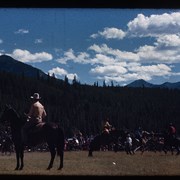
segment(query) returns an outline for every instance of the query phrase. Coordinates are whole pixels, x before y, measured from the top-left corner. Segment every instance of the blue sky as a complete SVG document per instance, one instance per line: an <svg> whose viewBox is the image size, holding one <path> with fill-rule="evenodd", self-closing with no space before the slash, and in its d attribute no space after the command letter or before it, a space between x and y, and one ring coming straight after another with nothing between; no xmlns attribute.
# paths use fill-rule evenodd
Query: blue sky
<svg viewBox="0 0 180 180"><path fill-rule="evenodd" d="M11 56L15 59L38 68L47 73L54 73L57 78L62 79L67 76L70 82L75 76L81 84L88 84L92 85L97 81L101 86L104 79L108 85L113 81L114 85L118 85L123 86L137 79L142 79L154 84L161 84L165 82L176 82L180 81L180 9L126 9L120 8L113 9L109 8L105 9L101 8L31 8L0 8L0 21L1 25L0 32L0 54L6 54Z"/></svg>

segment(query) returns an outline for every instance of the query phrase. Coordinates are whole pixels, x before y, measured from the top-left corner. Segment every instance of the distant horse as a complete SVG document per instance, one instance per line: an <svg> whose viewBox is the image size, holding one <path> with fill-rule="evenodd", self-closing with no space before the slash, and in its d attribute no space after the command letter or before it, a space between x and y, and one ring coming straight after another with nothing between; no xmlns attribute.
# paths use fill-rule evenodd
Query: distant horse
<svg viewBox="0 0 180 180"><path fill-rule="evenodd" d="M100 150L102 146L107 146L114 145L112 146L116 147L118 142L118 138L122 135L122 131L120 130L115 130L117 129L109 131L109 135L108 133L102 133L95 136L91 141L89 145L89 150L88 155L89 157L93 156L93 151L98 151ZM116 149L113 150L116 151Z"/></svg>
<svg viewBox="0 0 180 180"><path fill-rule="evenodd" d="M54 158L55 160L56 151L57 149L57 153L60 157L60 164L58 170L62 169L63 168L64 150L64 144L65 142L64 133L62 129L59 125L54 123L49 122L45 122L43 126L39 127L39 130L33 131L31 133L28 137L30 141L30 146L35 146L44 142L47 142L50 151L51 157L47 170L50 170L53 166ZM22 119L13 107L6 106L5 110L4 110L0 119L0 121L6 123L10 123L12 138L12 140L14 144L16 155L16 162L17 162L15 170L22 170L24 166L24 144L22 140L21 130L25 122L23 117Z"/></svg>
<svg viewBox="0 0 180 180"><path fill-rule="evenodd" d="M176 155L179 155L180 153L180 139L176 137L172 137L167 134L167 132L164 132L164 144L163 148L162 148L166 155L167 153L167 151L170 150L171 152L172 155L175 148L177 152Z"/></svg>

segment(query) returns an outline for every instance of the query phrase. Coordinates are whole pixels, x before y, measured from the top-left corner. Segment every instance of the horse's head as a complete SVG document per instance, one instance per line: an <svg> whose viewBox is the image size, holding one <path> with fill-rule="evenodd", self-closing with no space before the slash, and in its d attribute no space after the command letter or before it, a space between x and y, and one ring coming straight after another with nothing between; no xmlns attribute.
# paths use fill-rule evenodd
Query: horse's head
<svg viewBox="0 0 180 180"><path fill-rule="evenodd" d="M14 108L13 109L10 105L6 105L3 112L2 113L0 118L0 122L3 124L10 124L8 123L13 124L17 124L17 126L20 122L20 117L19 115Z"/></svg>

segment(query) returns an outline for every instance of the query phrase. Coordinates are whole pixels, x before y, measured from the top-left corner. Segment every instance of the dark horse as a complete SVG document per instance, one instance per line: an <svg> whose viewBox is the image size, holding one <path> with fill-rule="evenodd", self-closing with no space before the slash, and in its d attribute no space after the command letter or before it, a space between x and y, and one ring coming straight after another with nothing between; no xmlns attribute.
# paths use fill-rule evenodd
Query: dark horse
<svg viewBox="0 0 180 180"><path fill-rule="evenodd" d="M28 141L31 140L30 146L35 146L44 142L47 142L50 151L51 157L49 164L47 168L48 170L52 168L56 153L56 149L57 151L57 155L61 156L60 157L60 164L58 170L62 169L63 168L64 150L64 141L65 143L64 133L62 129L59 125L54 123L47 122L41 127L39 127L38 131L32 131L30 135L29 137L28 135ZM25 122L23 117L22 119L13 107L6 106L5 110L3 112L0 121L6 123L10 123L12 138L12 140L14 144L16 155L16 160L17 162L15 170L22 170L24 166L24 160L23 162L24 154L24 144L22 141L21 130Z"/></svg>
<svg viewBox="0 0 180 180"><path fill-rule="evenodd" d="M178 155L180 154L180 139L176 137L170 136L169 136L167 132L164 132L164 144L163 148L162 148L166 155L168 150L172 152L170 153L173 154L173 150L176 149L177 153L175 154Z"/></svg>
<svg viewBox="0 0 180 180"><path fill-rule="evenodd" d="M104 133L102 133L95 136L91 141L89 145L89 149L88 156L93 156L93 151L99 151L102 146L108 146L112 145L114 148L115 153L116 151L116 149L118 142L119 137L121 137L123 132L124 131L118 130L114 129L116 130L112 130L108 133L110 134Z"/></svg>

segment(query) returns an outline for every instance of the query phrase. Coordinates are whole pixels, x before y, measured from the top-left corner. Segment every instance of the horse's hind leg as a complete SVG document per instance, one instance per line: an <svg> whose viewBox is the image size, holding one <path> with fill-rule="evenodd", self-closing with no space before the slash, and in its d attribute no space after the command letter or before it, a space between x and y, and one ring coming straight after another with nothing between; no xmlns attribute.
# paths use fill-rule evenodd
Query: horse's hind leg
<svg viewBox="0 0 180 180"><path fill-rule="evenodd" d="M88 153L88 156L91 157L93 156L91 148Z"/></svg>
<svg viewBox="0 0 180 180"><path fill-rule="evenodd" d="M63 165L64 153L62 149L59 154L60 158L60 164L58 170L61 170L63 167Z"/></svg>
<svg viewBox="0 0 180 180"><path fill-rule="evenodd" d="M16 152L16 163L17 161L15 170L18 170L19 168L19 163L20 165L19 160L19 154L20 153Z"/></svg>
<svg viewBox="0 0 180 180"><path fill-rule="evenodd" d="M49 170L53 167L53 163L55 158L56 153L55 148L50 148L51 157L50 162L48 166L47 170Z"/></svg>

